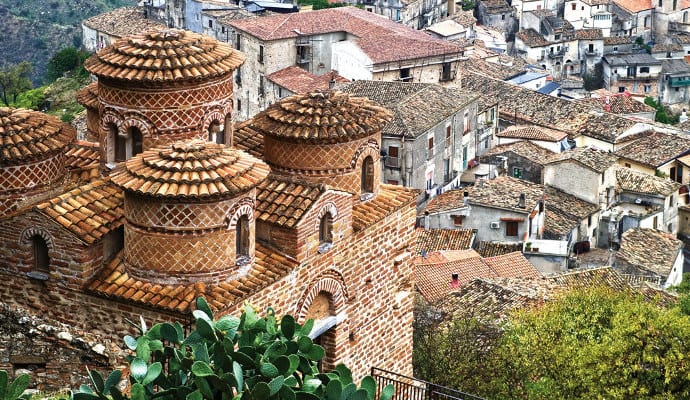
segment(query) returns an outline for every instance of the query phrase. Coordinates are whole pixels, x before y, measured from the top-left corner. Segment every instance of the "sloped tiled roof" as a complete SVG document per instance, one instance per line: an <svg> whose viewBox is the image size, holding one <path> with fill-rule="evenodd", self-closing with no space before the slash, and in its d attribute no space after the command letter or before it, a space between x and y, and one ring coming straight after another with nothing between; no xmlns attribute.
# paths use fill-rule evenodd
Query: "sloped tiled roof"
<svg viewBox="0 0 690 400"><path fill-rule="evenodd" d="M252 128L251 124L252 120L247 120L235 125L233 133L233 145L238 149L244 151L253 156L260 159L263 159L264 151L263 144L264 146L263 133Z"/></svg>
<svg viewBox="0 0 690 400"><path fill-rule="evenodd" d="M616 169L616 191L625 191L644 194L655 194L667 196L678 190L682 184L676 182L625 167L621 167Z"/></svg>
<svg viewBox="0 0 690 400"><path fill-rule="evenodd" d="M123 211L123 191L106 180L99 180L79 187L35 206L35 210L67 229L84 242L88 244L92 244L102 239L105 234L121 226L124 222Z"/></svg>
<svg viewBox="0 0 690 400"><path fill-rule="evenodd" d="M547 128L536 126L517 126L513 125L496 134L497 137L512 138L553 142L558 142L566 138L567 138L567 133Z"/></svg>
<svg viewBox="0 0 690 400"><path fill-rule="evenodd" d="M83 21L82 24L90 28L109 35L119 38L132 34L136 34L154 29L160 29L165 28L165 25L148 18L144 15L144 7L122 7L111 11L94 16Z"/></svg>
<svg viewBox="0 0 690 400"><path fill-rule="evenodd" d="M310 183L287 180L275 177L271 177L258 186L255 210L255 217L257 221L261 221L289 228L294 228L301 219L304 214L310 210L313 205L318 199L327 189L324 185L319 185Z"/></svg>
<svg viewBox="0 0 690 400"><path fill-rule="evenodd" d="M571 232L574 228L579 226L583 220L596 213L600 209L599 205L585 201L554 187L545 186L546 199L546 210L544 232L545 235L552 235L555 237L566 235Z"/></svg>
<svg viewBox="0 0 690 400"><path fill-rule="evenodd" d="M641 11L652 9L653 5L651 0L613 0L613 2L626 10L631 11L629 12L635 13Z"/></svg>
<svg viewBox="0 0 690 400"><path fill-rule="evenodd" d="M264 41L285 39L336 32L346 32L355 37L355 42L374 64L389 62L424 58L442 55L458 55L463 50L456 45L433 37L427 34L373 13L353 7L340 7L309 12L279 14L257 18L235 20L229 23L237 30L246 32Z"/></svg>
<svg viewBox="0 0 690 400"><path fill-rule="evenodd" d="M533 47L539 47L548 46L550 43L540 33L530 27L529 29L519 31L516 35L516 38L519 38L526 46Z"/></svg>
<svg viewBox="0 0 690 400"><path fill-rule="evenodd" d="M522 250L523 245L519 242L510 243L510 242L482 241L479 244L477 251L483 257L493 257L502 255Z"/></svg>
<svg viewBox="0 0 690 400"><path fill-rule="evenodd" d="M512 153L539 165L545 165L555 153L543 147L528 141L520 141L498 145L491 148L488 152L484 153L484 156L491 156L500 155L508 153Z"/></svg>
<svg viewBox="0 0 690 400"><path fill-rule="evenodd" d="M649 134L639 138L616 150L615 154L621 158L626 159L655 168L660 166L690 151L690 136L683 134L676 135L657 132L650 132Z"/></svg>
<svg viewBox="0 0 690 400"><path fill-rule="evenodd" d="M415 189L411 189L396 185L381 184L379 187L379 192L373 199L356 204L353 208L353 231L361 231L381 220L395 211L416 202L419 191Z"/></svg>
<svg viewBox="0 0 690 400"><path fill-rule="evenodd" d="M481 181L470 188L469 204L474 205L480 205L489 207L505 209L526 214L530 213L536 206L539 200L541 200L544 194L543 186L535 183L507 176L501 176L491 180ZM519 197L521 193L525 193L525 208L518 207Z"/></svg>
<svg viewBox="0 0 690 400"><path fill-rule="evenodd" d="M98 82L93 82L80 89L77 93L77 101L85 107L97 110L99 106L98 93L97 95Z"/></svg>
<svg viewBox="0 0 690 400"><path fill-rule="evenodd" d="M526 72L525 66L507 65L475 58L469 58L469 59L462 61L461 64L464 70L470 70L476 73L484 76L502 81L510 79ZM498 99L489 99L482 95L479 102L485 102L488 104L495 104Z"/></svg>
<svg viewBox="0 0 690 400"><path fill-rule="evenodd" d="M569 161L574 161L598 173L602 173L615 164L618 157L611 153L592 147L581 147L568 150L557 154L551 158L548 164L554 164Z"/></svg>
<svg viewBox="0 0 690 400"><path fill-rule="evenodd" d="M623 232L620 249L616 255L617 259L639 268L659 275L665 278L670 274L680 250L683 246L683 242L675 238L670 234L655 229L633 228Z"/></svg>
<svg viewBox="0 0 690 400"><path fill-rule="evenodd" d="M32 110L0 107L0 165L14 165L32 160L37 160L56 153L65 151L66 147L76 138L76 129L52 116Z"/></svg>
<svg viewBox="0 0 690 400"><path fill-rule="evenodd" d="M66 158L65 162L65 166L70 172L73 180L80 181L87 181L99 177L100 155L99 144L85 141L76 141L70 145L65 154Z"/></svg>
<svg viewBox="0 0 690 400"><path fill-rule="evenodd" d="M610 36L604 38L604 44L607 45L628 44L629 44L633 43L633 39L631 37L627 36Z"/></svg>
<svg viewBox="0 0 690 400"><path fill-rule="evenodd" d="M328 143L336 143L350 140L370 135L384 127L391 119L392 113L386 109L365 98L352 96L346 93L336 91L318 92L303 94L297 94L283 99L277 103L273 104L253 118L249 128L259 131L265 135L287 138L304 141L314 141Z"/></svg>
<svg viewBox="0 0 690 400"><path fill-rule="evenodd" d="M250 189L260 184L269 173L269 167L262 161L243 152L219 144L196 140L162 146L148 150L118 165L110 174L112 182L126 190L150 196L184 199L219 197L233 195Z"/></svg>
<svg viewBox="0 0 690 400"><path fill-rule="evenodd" d="M652 48L651 52L653 53L662 52L669 52L678 51L683 52L683 48L680 44L676 43L670 42L668 43L655 43Z"/></svg>
<svg viewBox="0 0 690 400"><path fill-rule="evenodd" d="M580 29L575 32L575 39L584 40L592 40L603 39L604 37L601 29L596 28L594 29ZM604 3L608 0L604 0L603 3Z"/></svg>
<svg viewBox="0 0 690 400"><path fill-rule="evenodd" d="M390 123L386 125L382 132L383 136L393 136L416 137L424 134L437 125L480 97L478 95L461 89L447 88L434 84L418 83L359 80L340 87L340 90L356 96L366 97L380 104L394 112L394 116Z"/></svg>
<svg viewBox="0 0 690 400"><path fill-rule="evenodd" d="M123 37L86 60L84 64L85 69L100 78L107 78L134 82L175 81L204 80L227 75L244 62L244 55L227 44L206 36L189 31L169 29L164 29Z"/></svg>
<svg viewBox="0 0 690 400"><path fill-rule="evenodd" d="M197 297L203 296L214 310L221 311L245 299L250 295L277 281L297 266L298 262L265 247L261 243L256 242L255 260L250 271L244 276L238 279L226 281L216 284L206 284L201 282L185 285L165 285L157 284L135 278L128 274L122 262L122 255L118 256L101 270L97 276L87 285L87 290L106 298L126 300L138 304L160 308L177 312L190 313L195 307Z"/></svg>
<svg viewBox="0 0 690 400"><path fill-rule="evenodd" d="M465 250L471 248L476 234L476 229L428 229L416 228L417 240L417 244L415 254L421 254L422 250L428 253L443 250Z"/></svg>
<svg viewBox="0 0 690 400"><path fill-rule="evenodd" d="M424 211L431 214L458 209L464 207L464 189L453 189L442 193L431 199L424 208Z"/></svg>
<svg viewBox="0 0 690 400"><path fill-rule="evenodd" d="M315 75L297 66L289 66L265 76L267 79L284 88L294 93L305 93L318 90L328 90L330 87L330 82L349 82L349 80L339 75L334 71L328 72L321 75Z"/></svg>
<svg viewBox="0 0 690 400"><path fill-rule="evenodd" d="M626 94L615 94L606 96L585 98L573 100L581 104L589 106L597 109L615 114L654 113L655 109L641 102L634 99L626 92Z"/></svg>
<svg viewBox="0 0 690 400"><path fill-rule="evenodd" d="M538 270L525 258L521 251L515 251L515 252L482 259L499 277L542 277Z"/></svg>

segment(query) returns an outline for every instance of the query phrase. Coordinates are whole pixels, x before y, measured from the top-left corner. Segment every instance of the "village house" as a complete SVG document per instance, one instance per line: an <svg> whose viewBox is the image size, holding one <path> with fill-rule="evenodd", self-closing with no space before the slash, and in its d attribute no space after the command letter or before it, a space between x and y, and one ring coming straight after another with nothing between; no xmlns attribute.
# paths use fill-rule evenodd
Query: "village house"
<svg viewBox="0 0 690 400"><path fill-rule="evenodd" d="M683 59L681 54L681 59L663 59L659 87L659 99L663 105L677 105L680 107L687 107L690 100L690 65Z"/></svg>
<svg viewBox="0 0 690 400"><path fill-rule="evenodd" d="M496 165L498 176L506 175L536 183L542 183L543 167L555 153L528 140L523 140L510 143L498 145L494 147L482 157L482 162Z"/></svg>
<svg viewBox="0 0 690 400"><path fill-rule="evenodd" d="M623 233L620 250L616 254L615 269L623 274L630 275L638 279L651 282L666 288L680 284L682 280L684 255L682 251L683 243L670 234L653 229L634 228Z"/></svg>
<svg viewBox="0 0 690 400"><path fill-rule="evenodd" d="M416 0L412 1L406 0L349 0L344 2L362 7L364 10L381 15L395 22L397 22L414 29L420 30L428 27L440 21L445 17L454 13L456 5L454 0Z"/></svg>
<svg viewBox="0 0 690 400"><path fill-rule="evenodd" d="M124 37L87 60L84 67L96 77L98 108L87 106L89 126L97 128L99 142L96 160L85 156L85 146L66 159L75 135L73 129L55 118L34 111L1 109L2 153L13 155L0 161L0 206L4 208L0 222L0 294L9 306L19 306L110 340L120 340L130 321L143 317L147 322L178 321L185 326L191 323L195 299L203 295L217 314L237 313L247 301L262 311L270 306L278 312L292 314L301 323L312 317L316 322L312 337L326 349L323 369L344 362L361 378L374 365L412 376L411 364L414 279L411 258L415 244L416 190L381 183L381 132L393 113L368 100L339 92L316 92L287 97L247 123L251 130L262 133L263 160L224 143L235 143L228 121L232 119L233 72L244 60L245 56L228 45L192 32L168 29ZM83 161L90 177L95 160L103 174L86 183L70 181ZM20 360L8 367L12 376L27 364ZM92 99L94 87L86 87L84 99ZM317 125L318 114L331 116Z"/></svg>
<svg viewBox="0 0 690 400"><path fill-rule="evenodd" d="M627 36L611 36L607 37L604 37L604 50L603 54L608 54L629 53L633 51L634 43L634 38Z"/></svg>
<svg viewBox="0 0 690 400"><path fill-rule="evenodd" d="M266 83L265 96L271 104L285 97L295 94L306 93L319 90L327 90L331 89L338 83L348 82L348 80L340 76L334 71L317 76L297 66L291 66L275 72L266 77ZM236 75L236 80L241 76Z"/></svg>
<svg viewBox="0 0 690 400"><path fill-rule="evenodd" d="M358 80L352 83L341 85L338 89L356 96L366 97L393 111L394 115L393 120L382 131L383 182L425 190L425 196L419 200L420 206L426 200L459 185L461 173L467 169L470 161L474 159L477 136L477 103L478 95L461 89L453 89L431 84Z"/></svg>
<svg viewBox="0 0 690 400"><path fill-rule="evenodd" d="M499 145L508 144L520 141L529 141L553 153L558 153L570 149L570 145L568 142L568 137L567 133L553 129L538 126L518 125L513 125L497 133L496 135Z"/></svg>
<svg viewBox="0 0 690 400"><path fill-rule="evenodd" d="M515 15L515 10L504 0L478 0L476 8L476 15L478 23L481 25L498 29L501 33L508 34L517 31L519 27L519 21Z"/></svg>
<svg viewBox="0 0 690 400"><path fill-rule="evenodd" d="M580 99L572 100L578 103L603 112L611 113L623 116L644 119L651 121L655 120L656 109L648 105L641 101L635 99L629 92L617 93L612 93L604 89L599 89L592 92L592 96Z"/></svg>
<svg viewBox="0 0 690 400"><path fill-rule="evenodd" d="M575 74L579 73L579 63L577 42L574 37L566 36L561 36L561 33L553 34L553 41L549 41L539 32L531 28L517 32L515 39L515 47L517 54L528 62L533 63L542 67L556 79L566 78L570 74Z"/></svg>
<svg viewBox="0 0 690 400"><path fill-rule="evenodd" d="M662 61L657 59L646 53L636 53L632 54L605 55L602 59L604 82L604 88L612 92L617 92L622 93L626 91L636 94L641 94L655 98L658 94L659 79L662 71Z"/></svg>
<svg viewBox="0 0 690 400"><path fill-rule="evenodd" d="M453 189L431 199L426 205L423 214L418 215L418 220L421 220L421 225L427 229L448 230L455 230L463 228L466 224L465 219L469 214L470 209L467 203L469 196L469 192L464 189Z"/></svg>
<svg viewBox="0 0 690 400"><path fill-rule="evenodd" d="M564 11L564 19L568 21L577 31L584 30L599 30L604 38L610 36L613 20L613 14L609 11L610 0L569 0L565 2Z"/></svg>
<svg viewBox="0 0 690 400"><path fill-rule="evenodd" d="M527 71L523 74L514 77L507 80L507 82L536 91L537 91L547 85L547 78L550 78L550 75L544 71L544 72Z"/></svg>
<svg viewBox="0 0 690 400"><path fill-rule="evenodd" d="M235 94L235 115L238 120L244 120L251 117L268 106L266 77L274 72L296 65L317 76L335 70L343 77L350 80L373 80L452 84L456 80L457 64L462 57L462 48L454 44L431 36L370 12L353 7L342 7L303 13L285 14L230 21L233 28L233 46L247 55L247 61L237 72L237 90ZM277 29L266 30L267 25Z"/></svg>
<svg viewBox="0 0 690 400"><path fill-rule="evenodd" d="M470 39L475 37L474 27L476 23L476 19L470 25L464 25L453 19L446 19L433 25L432 25L425 29L425 31L433 36L443 40L452 41Z"/></svg>
<svg viewBox="0 0 690 400"><path fill-rule="evenodd" d="M612 0L609 11L613 14L613 18L611 30L611 36L619 36L636 38L641 36L645 44L652 40L652 31L654 20L655 2L651 0Z"/></svg>
<svg viewBox="0 0 690 400"><path fill-rule="evenodd" d="M604 43L605 39L601 29L583 29L575 31L575 38L579 41L577 42L578 50L578 59L581 60L580 65L580 75L585 76L588 74L595 74L596 69L596 65L600 63L604 54Z"/></svg>
<svg viewBox="0 0 690 400"><path fill-rule="evenodd" d="M649 174L665 177L673 181L685 184L690 183L690 174L686 170L690 171L690 137L683 133L673 133L651 132L647 131L628 137L628 141L621 145L615 152L619 164L629 168Z"/></svg>
<svg viewBox="0 0 690 400"><path fill-rule="evenodd" d="M89 52L96 52L111 44L116 40L129 35L163 27L164 25L152 19L147 18L144 11L144 7L122 7L106 13L100 14L84 20L82 23L82 44L85 50Z"/></svg>

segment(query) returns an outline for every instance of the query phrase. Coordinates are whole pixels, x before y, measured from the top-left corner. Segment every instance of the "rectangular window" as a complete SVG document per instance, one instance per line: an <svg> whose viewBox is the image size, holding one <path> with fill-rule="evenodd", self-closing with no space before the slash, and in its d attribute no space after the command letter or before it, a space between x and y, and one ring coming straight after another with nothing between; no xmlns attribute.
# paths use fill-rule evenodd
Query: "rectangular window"
<svg viewBox="0 0 690 400"><path fill-rule="evenodd" d="M463 223L464 216L460 215L452 215L451 217L453 220L453 224L456 226L462 226L462 221Z"/></svg>
<svg viewBox="0 0 690 400"><path fill-rule="evenodd" d="M209 19L208 22L208 26L209 28L213 28L213 20Z"/></svg>
<svg viewBox="0 0 690 400"><path fill-rule="evenodd" d="M442 68L440 81L449 81L452 79L451 68L451 64L450 62L446 62L442 64Z"/></svg>
<svg viewBox="0 0 690 400"><path fill-rule="evenodd" d="M264 78L263 75L260 75L259 78L259 82L258 93L260 97L263 97L265 94L264 82Z"/></svg>
<svg viewBox="0 0 690 400"><path fill-rule="evenodd" d="M618 92L621 93L625 92L625 87L618 87Z"/></svg>
<svg viewBox="0 0 690 400"><path fill-rule="evenodd" d="M506 221L505 224L506 225L505 236L510 237L517 237L518 235L518 222L516 221Z"/></svg>
<svg viewBox="0 0 690 400"><path fill-rule="evenodd" d="M410 74L410 69L408 68L401 68L400 70L400 74L399 76L401 81L407 82L412 80L412 78Z"/></svg>
<svg viewBox="0 0 690 400"><path fill-rule="evenodd" d="M572 10L576 10L576 3L572 2L574 3L571 3L571 6Z"/></svg>
<svg viewBox="0 0 690 400"><path fill-rule="evenodd" d="M397 146L389 146L388 149L388 154L385 160L385 166L390 167L396 168L400 168L399 147Z"/></svg>
<svg viewBox="0 0 690 400"><path fill-rule="evenodd" d="M264 46L262 45L259 46L258 62L262 64L264 63Z"/></svg>
<svg viewBox="0 0 690 400"><path fill-rule="evenodd" d="M237 110L238 112L242 110L242 106L241 99L237 99Z"/></svg>
<svg viewBox="0 0 690 400"><path fill-rule="evenodd" d="M434 152L434 139L433 137L429 137L428 140L428 159L429 159L433 158Z"/></svg>
<svg viewBox="0 0 690 400"><path fill-rule="evenodd" d="M591 42L588 46L588 51L589 53L593 53L594 51L594 44L591 44Z"/></svg>
<svg viewBox="0 0 690 400"><path fill-rule="evenodd" d="M516 178L521 179L523 175L523 171L522 168L514 167L513 170L513 177Z"/></svg>
<svg viewBox="0 0 690 400"><path fill-rule="evenodd" d="M235 35L235 49L240 50L241 50L241 36L239 33Z"/></svg>
<svg viewBox="0 0 690 400"><path fill-rule="evenodd" d="M470 132L470 127L469 112L467 111L465 111L463 118L463 135L464 135Z"/></svg>
<svg viewBox="0 0 690 400"><path fill-rule="evenodd" d="M639 72L642 73L648 73L650 72L650 68L648 67L640 67Z"/></svg>
<svg viewBox="0 0 690 400"><path fill-rule="evenodd" d="M450 147L451 143L451 127L450 125L446 127L445 146L448 147Z"/></svg>

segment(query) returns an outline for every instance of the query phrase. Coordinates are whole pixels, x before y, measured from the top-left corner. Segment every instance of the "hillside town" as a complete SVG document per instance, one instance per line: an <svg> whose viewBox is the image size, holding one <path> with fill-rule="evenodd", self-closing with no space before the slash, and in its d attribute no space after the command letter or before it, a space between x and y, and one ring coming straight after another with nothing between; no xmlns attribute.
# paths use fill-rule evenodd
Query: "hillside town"
<svg viewBox="0 0 690 400"><path fill-rule="evenodd" d="M292 315L299 324L315 321L309 337L326 352L318 367L326 372L346 363L356 379L376 373L397 384L429 388L413 367L415 322L432 314L447 322L469 313L498 326L514 311L549 303L567 289L599 285L672 304L690 266L686 246L690 244L690 128L686 111L690 104L690 0L353 0L325 9L271 0L143 0L138 7L124 7L83 20L83 49L93 54L83 63L92 80L76 97L85 110L79 123L69 124L43 112L11 107L0 108L0 293L3 298L0 329L0 370L31 375L34 387L43 390L75 388L88 381L83 369L113 369L122 365L128 352L119 339L132 330L130 321L177 321L187 329L194 324L196 299L203 298L217 315L239 314L246 305ZM443 393L448 399L475 398L456 386Z"/></svg>

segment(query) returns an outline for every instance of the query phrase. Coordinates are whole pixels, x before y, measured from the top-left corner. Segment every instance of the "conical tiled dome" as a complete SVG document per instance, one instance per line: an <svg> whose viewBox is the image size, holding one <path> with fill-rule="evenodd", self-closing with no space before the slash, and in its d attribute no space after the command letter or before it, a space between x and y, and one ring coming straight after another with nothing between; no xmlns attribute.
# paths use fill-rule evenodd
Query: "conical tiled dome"
<svg viewBox="0 0 690 400"><path fill-rule="evenodd" d="M269 168L264 162L245 153L219 144L197 140L186 142L178 142L170 145L149 150L129 160L115 169L111 174L112 181L126 190L150 196L187 199L231 196L253 188L263 181L269 173Z"/></svg>
<svg viewBox="0 0 690 400"><path fill-rule="evenodd" d="M149 82L154 81L180 81L212 78L228 74L244 62L244 55L229 46L210 37L184 30L165 29L127 37L119 40L99 52L87 60L84 65L87 70L98 77L129 81Z"/></svg>
<svg viewBox="0 0 690 400"><path fill-rule="evenodd" d="M257 129L271 136L282 138L328 143L344 142L369 135L373 132L380 131L392 119L392 113L388 110L365 98L351 96L345 93L336 91L320 91L311 93L292 96L282 100L256 116L251 124L252 128Z"/></svg>
<svg viewBox="0 0 690 400"><path fill-rule="evenodd" d="M99 106L98 93L98 86L97 82L93 82L88 85L84 87L77 92L77 101L82 105L87 108L95 109L97 110Z"/></svg>
<svg viewBox="0 0 690 400"><path fill-rule="evenodd" d="M8 108L0 108L0 165L14 165L32 160L43 159L58 152L62 152L76 137L76 132L74 128L62 122L55 117L31 110Z"/></svg>

